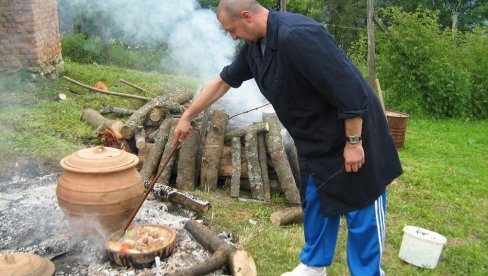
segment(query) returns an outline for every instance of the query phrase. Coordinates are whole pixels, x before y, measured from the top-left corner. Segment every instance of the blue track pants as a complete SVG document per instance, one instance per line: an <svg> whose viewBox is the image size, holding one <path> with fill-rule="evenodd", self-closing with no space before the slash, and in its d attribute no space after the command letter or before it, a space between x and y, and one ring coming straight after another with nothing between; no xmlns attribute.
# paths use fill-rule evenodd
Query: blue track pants
<svg viewBox="0 0 488 276"><path fill-rule="evenodd" d="M347 260L350 272L353 276L384 275L381 265L381 259L385 237L386 191L374 203L362 209L350 212L344 215L346 219L348 231L347 242ZM340 216L324 216L321 210L320 204L316 190L316 185L310 175L307 182L304 213L304 224L305 244L300 255L301 262L310 266L329 266L332 264L338 233L340 222Z"/></svg>

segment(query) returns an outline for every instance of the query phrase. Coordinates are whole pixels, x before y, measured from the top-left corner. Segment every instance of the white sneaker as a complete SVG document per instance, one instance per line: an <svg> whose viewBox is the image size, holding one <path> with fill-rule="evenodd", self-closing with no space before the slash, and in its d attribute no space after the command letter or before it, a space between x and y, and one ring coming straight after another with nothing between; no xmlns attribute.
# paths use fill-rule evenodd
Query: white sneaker
<svg viewBox="0 0 488 276"><path fill-rule="evenodd" d="M281 274L281 276L326 276L326 267L318 267L308 266L302 263L300 263L296 268L289 272L284 272L286 273Z"/></svg>

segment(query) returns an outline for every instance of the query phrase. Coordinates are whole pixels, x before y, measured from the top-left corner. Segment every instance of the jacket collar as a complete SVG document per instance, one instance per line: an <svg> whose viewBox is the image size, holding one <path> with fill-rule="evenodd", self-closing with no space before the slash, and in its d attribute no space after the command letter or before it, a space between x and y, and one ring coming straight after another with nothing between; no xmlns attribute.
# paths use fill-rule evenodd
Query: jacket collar
<svg viewBox="0 0 488 276"><path fill-rule="evenodd" d="M277 49L278 33L278 25L277 23L278 19L278 15L276 11L270 9L268 16L266 34L266 47L263 58L260 68L257 82L261 82L264 75L268 69ZM256 45L258 49L260 48Z"/></svg>

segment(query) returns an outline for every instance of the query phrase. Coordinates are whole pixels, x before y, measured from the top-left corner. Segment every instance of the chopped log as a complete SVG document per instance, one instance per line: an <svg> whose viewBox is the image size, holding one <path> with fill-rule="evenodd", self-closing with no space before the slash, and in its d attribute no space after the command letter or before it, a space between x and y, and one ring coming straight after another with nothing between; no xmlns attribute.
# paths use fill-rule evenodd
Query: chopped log
<svg viewBox="0 0 488 276"><path fill-rule="evenodd" d="M116 92L109 91L92 87L70 78L69 77L63 76L63 80L64 79L79 86L95 92L96 92L109 95L138 99L148 101L152 100L152 98L135 95L128 94Z"/></svg>
<svg viewBox="0 0 488 276"><path fill-rule="evenodd" d="M232 252L230 258L229 266L230 266L231 275L236 276L254 276L258 275L256 265L254 260L251 254L247 251L241 249L237 249Z"/></svg>
<svg viewBox="0 0 488 276"><path fill-rule="evenodd" d="M241 127L225 133L224 140L224 142L229 142L231 141L233 137L242 137L246 135L247 133L252 132L257 132L257 133L261 132L265 132L269 131L269 125L266 123L258 123L245 127Z"/></svg>
<svg viewBox="0 0 488 276"><path fill-rule="evenodd" d="M86 122L97 129L97 131L102 131L106 129L110 129L118 139L122 138L121 132L121 128L124 124L120 121L107 119L97 111L89 108L83 111L81 116L82 120Z"/></svg>
<svg viewBox="0 0 488 276"><path fill-rule="evenodd" d="M168 137L165 148L162 155L161 160L165 160L167 156L171 154L173 138L173 135L175 127L179 119L173 118L172 117L171 122L170 130L168 136ZM161 175L158 180L156 186L163 185L169 185L170 178L175 158L174 154L167 164L166 168ZM162 163L159 165L161 166L164 164Z"/></svg>
<svg viewBox="0 0 488 276"><path fill-rule="evenodd" d="M182 143L180 151L179 150L178 169L176 183L175 187L178 189L188 191L195 191L196 174L195 176L196 157L196 153L195 148L197 147L198 139L198 132L192 130L187 137Z"/></svg>
<svg viewBox="0 0 488 276"><path fill-rule="evenodd" d="M186 223L184 228L207 250L214 254L210 258L202 263L200 263L189 268L175 273L174 275L179 275L183 276L192 275L206 275L219 269L228 264L231 253L235 250L233 246L229 245L225 241L214 234L207 228L194 220L188 220Z"/></svg>
<svg viewBox="0 0 488 276"><path fill-rule="evenodd" d="M264 133L257 133L258 158L261 171L261 177L263 185L263 199L266 201L270 201L270 193L271 195L270 188L268 171L267 160L267 156L265 142Z"/></svg>
<svg viewBox="0 0 488 276"><path fill-rule="evenodd" d="M296 183L294 179L293 175L285 150L282 137L280 133L280 128L278 120L275 113L267 112L263 112L263 120L269 124L269 131L265 134L265 138L267 149L281 185L285 198L285 202L289 204L300 204L300 198Z"/></svg>
<svg viewBox="0 0 488 276"><path fill-rule="evenodd" d="M157 132L153 147L149 153L144 163L140 172L144 180L150 180L154 172L158 166L160 162L161 156L169 136L169 132L171 124L171 119L169 118L164 120Z"/></svg>
<svg viewBox="0 0 488 276"><path fill-rule="evenodd" d="M148 91L138 86L123 79L119 79L120 82L132 87L147 94L148 92Z"/></svg>
<svg viewBox="0 0 488 276"><path fill-rule="evenodd" d="M285 137L285 141L289 141L285 143L285 149L295 181L297 184L297 186L300 186L300 170L298 158L297 150L293 141L291 137L287 131L284 132Z"/></svg>
<svg viewBox="0 0 488 276"><path fill-rule="evenodd" d="M222 149L221 159L220 162L218 172L219 178L225 178L232 177L234 169L234 166L232 162L232 148L233 147L224 145ZM248 169L246 156L245 152L245 148L241 146L241 166L240 171L241 175L241 179L246 178L248 178Z"/></svg>
<svg viewBox="0 0 488 276"><path fill-rule="evenodd" d="M142 167L144 163L145 163L148 156L154 145L153 143L145 143L145 147L141 149L138 150L138 155L140 167Z"/></svg>
<svg viewBox="0 0 488 276"><path fill-rule="evenodd" d="M282 209L272 213L270 217L271 222L275 225L280 226L296 223L303 221L303 213L301 205L296 207L291 207Z"/></svg>
<svg viewBox="0 0 488 276"><path fill-rule="evenodd" d="M66 96L64 93L59 93L54 97L54 101L62 101L66 100L67 97Z"/></svg>
<svg viewBox="0 0 488 276"><path fill-rule="evenodd" d="M218 169L220 161L220 158L224 141L224 133L229 115L222 111L215 110L213 113L202 153L202 158L200 178L201 184L204 188L205 191L213 191L217 188L218 174Z"/></svg>
<svg viewBox="0 0 488 276"><path fill-rule="evenodd" d="M171 202L179 204L189 209L199 213L203 213L208 211L211 207L209 202L198 198L192 194L180 191L179 190L166 185L158 185L153 189L153 193L156 198L170 201Z"/></svg>
<svg viewBox="0 0 488 276"><path fill-rule="evenodd" d="M146 143L146 133L143 127L141 126L139 126L136 128L135 137L136 148L139 149L139 150L144 148Z"/></svg>
<svg viewBox="0 0 488 276"><path fill-rule="evenodd" d="M138 110L134 114L129 117L121 131L125 139L129 139L133 137L135 128L140 125L144 124L148 117L149 112L156 107L160 107L169 102L176 103L180 104L189 100L192 98L192 94L189 92L175 92L173 93L160 95L147 103Z"/></svg>
<svg viewBox="0 0 488 276"><path fill-rule="evenodd" d="M181 114L183 113L185 109L181 104L173 102L167 102L159 104L158 107L165 109L175 114Z"/></svg>
<svg viewBox="0 0 488 276"><path fill-rule="evenodd" d="M152 122L158 122L165 118L168 111L165 109L159 107L155 107L150 111L149 118Z"/></svg>
<svg viewBox="0 0 488 276"><path fill-rule="evenodd" d="M251 198L259 200L263 200L263 184L261 174L261 170L259 162L258 154L257 133L250 132L246 134L244 139L245 143L246 156L248 165L249 180L251 187Z"/></svg>
<svg viewBox="0 0 488 276"><path fill-rule="evenodd" d="M121 116L129 116L135 113L135 110L131 110L123 108L117 107L113 107L112 105L105 103L104 103L102 107L103 108L98 111L103 115L110 114L110 113Z"/></svg>
<svg viewBox="0 0 488 276"><path fill-rule="evenodd" d="M197 152L196 165L196 169L195 173L197 177L196 183L198 186L198 183L199 177L201 173L202 155L204 144L206 139L208 123L210 115L210 110L208 107L203 113L201 120L199 133L198 144L196 152Z"/></svg>
<svg viewBox="0 0 488 276"><path fill-rule="evenodd" d="M233 198L239 198L240 188L241 166L241 138L239 137L233 137L232 140L232 166L233 170L232 172L231 183L230 196Z"/></svg>

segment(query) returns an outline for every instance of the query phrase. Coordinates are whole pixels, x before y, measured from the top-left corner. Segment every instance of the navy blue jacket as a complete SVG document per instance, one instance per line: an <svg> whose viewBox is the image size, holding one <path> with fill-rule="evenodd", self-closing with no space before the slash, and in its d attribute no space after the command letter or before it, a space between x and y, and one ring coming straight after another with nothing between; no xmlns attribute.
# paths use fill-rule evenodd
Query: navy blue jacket
<svg viewBox="0 0 488 276"><path fill-rule="evenodd" d="M244 45L240 50L235 60L223 69L220 75L223 80L232 87L239 87L243 81L254 78L263 94L273 106L280 120L294 140L300 160L301 182L305 184L309 174L313 174L324 215L337 215L362 208L375 201L390 182L402 172L400 161L381 106L376 96L359 71L338 46L325 27L305 16L284 12L270 11L267 24L265 53L261 54L260 42ZM344 118L363 117L362 137L365 154L365 164L357 173L337 172L344 168L343 152L345 144L345 129ZM303 202L306 185L301 185L300 190Z"/></svg>

